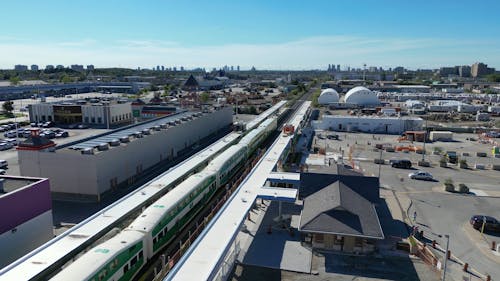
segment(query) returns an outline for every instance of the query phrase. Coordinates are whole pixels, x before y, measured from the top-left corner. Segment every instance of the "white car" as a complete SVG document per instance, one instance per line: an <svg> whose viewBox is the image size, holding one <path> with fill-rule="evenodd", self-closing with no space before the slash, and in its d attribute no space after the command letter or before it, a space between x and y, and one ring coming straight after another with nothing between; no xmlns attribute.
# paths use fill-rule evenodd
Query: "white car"
<svg viewBox="0 0 500 281"><path fill-rule="evenodd" d="M1 169L0 170L0 175L5 175L6 171L7 170Z"/></svg>
<svg viewBox="0 0 500 281"><path fill-rule="evenodd" d="M0 169L4 169L8 167L8 162L5 160L0 160Z"/></svg>
<svg viewBox="0 0 500 281"><path fill-rule="evenodd" d="M411 173L408 175L410 179L425 180L431 181L434 180L433 175L428 172L420 170L412 173Z"/></svg>

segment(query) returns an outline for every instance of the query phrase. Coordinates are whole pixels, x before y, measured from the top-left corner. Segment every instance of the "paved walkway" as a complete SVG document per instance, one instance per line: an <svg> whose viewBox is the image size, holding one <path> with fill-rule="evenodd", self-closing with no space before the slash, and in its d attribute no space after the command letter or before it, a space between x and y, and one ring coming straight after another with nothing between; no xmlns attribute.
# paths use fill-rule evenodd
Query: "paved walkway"
<svg viewBox="0 0 500 281"><path fill-rule="evenodd" d="M237 238L240 243L241 251L238 260L241 264L251 265L297 272L310 273L312 254L311 250L302 246L296 228L289 229L290 219L288 215L284 229L277 223L275 218L278 216L278 202L273 202L265 201L266 205L262 205L257 209L251 212L251 220L246 220L245 225L246 229L242 230ZM300 213L300 207L292 204L282 203L282 213L297 215ZM271 227L271 233L268 232Z"/></svg>

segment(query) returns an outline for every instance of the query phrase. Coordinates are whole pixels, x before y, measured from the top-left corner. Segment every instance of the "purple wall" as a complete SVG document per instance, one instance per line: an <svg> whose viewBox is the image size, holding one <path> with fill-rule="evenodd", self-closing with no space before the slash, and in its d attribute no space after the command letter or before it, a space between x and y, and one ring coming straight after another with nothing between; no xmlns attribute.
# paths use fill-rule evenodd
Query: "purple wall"
<svg viewBox="0 0 500 281"><path fill-rule="evenodd" d="M0 198L0 234L10 230L15 227L51 209L52 206L49 181L48 179L43 179L42 181L34 183L30 187L19 189L13 192L5 194Z"/></svg>

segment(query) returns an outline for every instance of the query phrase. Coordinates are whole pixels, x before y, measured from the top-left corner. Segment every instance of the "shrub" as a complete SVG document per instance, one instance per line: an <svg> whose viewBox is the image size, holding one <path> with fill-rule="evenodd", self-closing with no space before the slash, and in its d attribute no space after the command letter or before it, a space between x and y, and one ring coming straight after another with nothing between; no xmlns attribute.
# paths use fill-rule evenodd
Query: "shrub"
<svg viewBox="0 0 500 281"><path fill-rule="evenodd" d="M463 193L469 193L469 189L465 184L461 183L460 183L458 187L458 192Z"/></svg>

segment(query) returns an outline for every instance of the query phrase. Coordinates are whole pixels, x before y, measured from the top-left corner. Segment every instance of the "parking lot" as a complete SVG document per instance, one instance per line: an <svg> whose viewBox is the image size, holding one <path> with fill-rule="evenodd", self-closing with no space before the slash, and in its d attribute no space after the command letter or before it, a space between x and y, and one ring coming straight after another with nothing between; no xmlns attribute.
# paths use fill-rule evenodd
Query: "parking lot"
<svg viewBox="0 0 500 281"><path fill-rule="evenodd" d="M491 166L500 164L500 158L493 157L491 153L492 145L468 140L479 136L471 134L454 134L454 141L427 143L425 147L427 154L423 155L412 152L384 152L375 151L375 145L383 143L395 146L409 144L398 143L396 135L376 135L359 133L317 132L312 147L326 148L326 155L344 155L344 162L358 166L366 175L376 176L380 175L382 187L395 192L396 196L409 198L410 206L401 206L412 221L414 212L417 214L414 224L424 231L427 237L443 245L445 244L444 234L450 234L450 247L452 254L466 262L483 274L489 274L493 276L500 276L499 259L488 250L488 244L492 241L500 242L500 237L492 233L487 234L483 237L468 224L471 216L479 214L493 216L500 220L500 171L492 170ZM439 162L443 155L433 155L436 146L441 151L456 151L460 159L466 159L468 166L473 168L463 169L456 164L447 164L447 167L440 167ZM460 183L466 184L471 192L467 194L452 193L444 191L444 182L450 178L456 186ZM417 171L417 169L427 171L433 175L435 181L422 181L409 178L409 173ZM412 169L404 169L392 168L389 164L389 159L409 159L413 164ZM417 162L423 158L431 163L431 167L418 167ZM381 156L386 161L383 165L374 164L374 159ZM477 157L476 152L486 152L488 157ZM475 164L482 164L486 166L484 170L474 168ZM339 136L339 140L330 139L326 136L335 134ZM423 147L423 143L412 143L414 145ZM470 156L461 156L465 152Z"/></svg>
<svg viewBox="0 0 500 281"><path fill-rule="evenodd" d="M31 127L28 125L18 129L28 130L33 129L38 129L42 132L53 132L48 136L58 145L59 145L75 141L84 138L100 134L109 130L104 129L95 129L91 128L87 129L63 129L55 127L45 128ZM3 136L4 132L0 134L2 134L2 138L0 138L0 150L3 143L11 143L11 145L5 147L5 150L0 151L0 160L6 160L8 164L8 168L6 169L5 174L10 175L20 175L17 151L16 149L17 141L23 141L27 138L21 136L16 139L14 134L13 138ZM56 137L57 134L62 132L67 132L68 136L66 137Z"/></svg>

